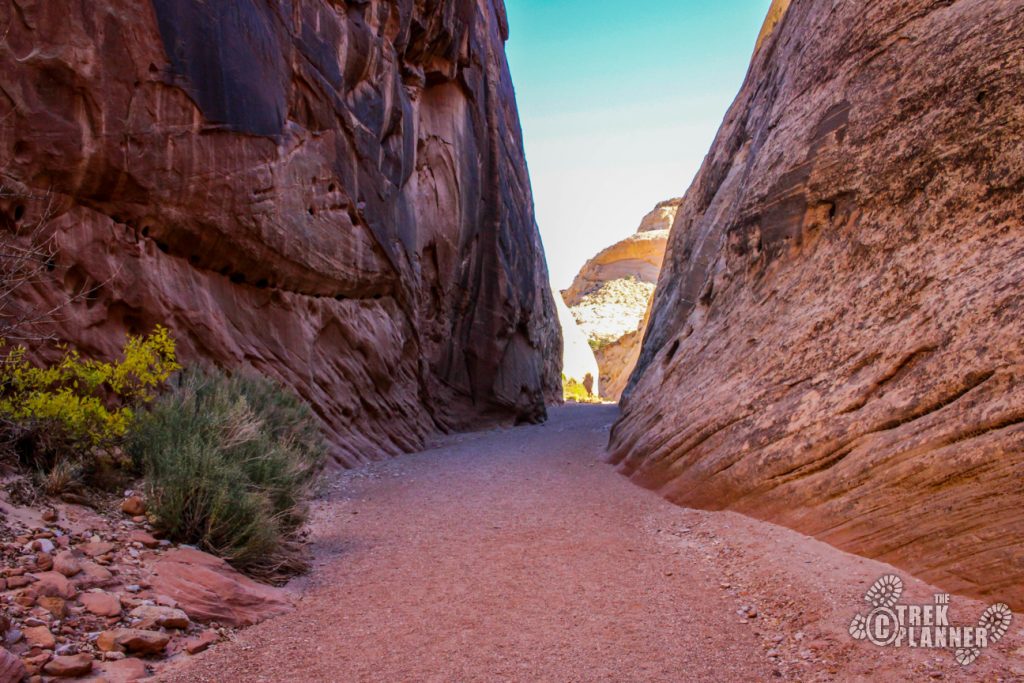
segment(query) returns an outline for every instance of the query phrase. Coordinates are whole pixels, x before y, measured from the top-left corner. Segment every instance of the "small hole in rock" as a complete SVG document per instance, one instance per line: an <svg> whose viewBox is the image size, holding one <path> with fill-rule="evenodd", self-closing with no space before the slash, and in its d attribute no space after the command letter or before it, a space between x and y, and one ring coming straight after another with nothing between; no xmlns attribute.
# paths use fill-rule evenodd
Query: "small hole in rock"
<svg viewBox="0 0 1024 683"><path fill-rule="evenodd" d="M828 214L830 220L834 219L837 214L837 209L835 203L829 205L829 209Z"/></svg>
<svg viewBox="0 0 1024 683"><path fill-rule="evenodd" d="M261 279L257 281L255 286L258 288L263 289L268 287L269 283L267 279L265 278L261 278Z"/></svg>
<svg viewBox="0 0 1024 683"><path fill-rule="evenodd" d="M329 192L333 192L336 190L336 186L334 183L330 183L332 184L329 184L328 189Z"/></svg>
<svg viewBox="0 0 1024 683"><path fill-rule="evenodd" d="M149 226L144 226L141 232L144 237L148 237L150 233L150 229Z"/></svg>
<svg viewBox="0 0 1024 683"><path fill-rule="evenodd" d="M232 283L237 284L245 284L245 276L240 273L232 273L229 279Z"/></svg>
<svg viewBox="0 0 1024 683"><path fill-rule="evenodd" d="M45 264L46 270L51 273L56 267L56 261L52 258L48 258Z"/></svg>
<svg viewBox="0 0 1024 683"><path fill-rule="evenodd" d="M14 213L13 213L15 221L20 221L24 215L25 211L25 207L22 205L17 205L14 209Z"/></svg>
<svg viewBox="0 0 1024 683"><path fill-rule="evenodd" d="M309 207L308 210L309 215L314 216L315 216L315 211L313 207Z"/></svg>
<svg viewBox="0 0 1024 683"><path fill-rule="evenodd" d="M977 93L976 98L975 98L977 103L980 104L985 100L987 96L987 92L985 91L981 91Z"/></svg>
<svg viewBox="0 0 1024 683"><path fill-rule="evenodd" d="M164 253L168 253L169 249L169 246L165 243L157 240L156 245L160 251Z"/></svg>

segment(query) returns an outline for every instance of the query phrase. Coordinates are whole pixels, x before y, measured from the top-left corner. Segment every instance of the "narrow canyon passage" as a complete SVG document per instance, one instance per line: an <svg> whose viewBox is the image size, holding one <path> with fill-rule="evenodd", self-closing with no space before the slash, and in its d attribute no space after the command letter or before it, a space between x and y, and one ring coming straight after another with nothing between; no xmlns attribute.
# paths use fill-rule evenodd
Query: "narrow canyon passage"
<svg viewBox="0 0 1024 683"><path fill-rule="evenodd" d="M965 674L948 651L917 652L882 650L853 642L844 631L861 606L864 590L890 567L844 553L793 532L730 513L709 513L679 508L634 485L603 462L609 426L618 413L615 406L568 406L554 409L548 424L453 436L431 451L336 474L313 514L316 564L310 575L293 583L297 610L236 634L236 639L188 661L173 662L161 677L167 681L658 680L879 680L877 676L939 673L959 680ZM1022 644L1017 628L1014 633L982 656L970 673L990 677L1014 666L1009 653ZM983 606L958 598L950 614L965 623L975 621ZM905 575L910 599L930 600L931 589Z"/></svg>

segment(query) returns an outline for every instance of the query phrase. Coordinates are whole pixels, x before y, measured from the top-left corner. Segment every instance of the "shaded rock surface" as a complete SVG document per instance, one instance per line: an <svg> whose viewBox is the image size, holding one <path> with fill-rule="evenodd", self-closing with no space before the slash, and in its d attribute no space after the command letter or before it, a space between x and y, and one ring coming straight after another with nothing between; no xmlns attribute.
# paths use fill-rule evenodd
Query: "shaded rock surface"
<svg viewBox="0 0 1024 683"><path fill-rule="evenodd" d="M675 220L633 385L611 439L614 459L631 478L686 506L734 510L787 525L854 552L894 564L948 590L1024 606L1024 489L1024 314L1024 4L915 0L837 3L814 1L776 4L747 78Z"/></svg>
<svg viewBox="0 0 1024 683"><path fill-rule="evenodd" d="M600 372L601 397L618 400L638 357L644 318L652 297L664 257L669 231L682 200L674 199L660 203L643 218L636 233L607 248L586 263L569 288L563 292L563 298L594 349Z"/></svg>
<svg viewBox="0 0 1024 683"><path fill-rule="evenodd" d="M436 430L544 418L544 400L558 397L559 334L534 214L515 101L504 52L508 29L503 3L468 0L405 0L208 3L199 0L75 1L64 3L6 3L0 10L0 180L15 197L0 201L0 228L19 231L41 220L49 207L57 251L48 283L19 293L22 308L43 312L79 294L59 317L55 332L90 356L114 357L128 333L144 333L160 322L172 328L185 360L256 369L283 382L315 406L326 424L338 462L351 464L419 447Z"/></svg>

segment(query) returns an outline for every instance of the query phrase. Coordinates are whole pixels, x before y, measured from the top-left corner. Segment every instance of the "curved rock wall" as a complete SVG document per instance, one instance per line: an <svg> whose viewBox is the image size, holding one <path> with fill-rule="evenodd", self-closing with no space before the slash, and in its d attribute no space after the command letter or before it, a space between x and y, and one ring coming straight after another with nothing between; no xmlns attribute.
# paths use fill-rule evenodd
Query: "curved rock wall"
<svg viewBox="0 0 1024 683"><path fill-rule="evenodd" d="M1024 604L1024 354L1024 9L1020 2L924 0L778 1L748 77L675 221L638 368L611 441L615 461L635 480L682 504L712 509L732 509L801 530L847 550L890 562L948 590Z"/></svg>
<svg viewBox="0 0 1024 683"><path fill-rule="evenodd" d="M171 326L186 359L253 367L286 383L317 408L330 432L338 461L348 464L419 447L431 432L494 421L536 421L545 417L545 399L558 400L560 339L533 208L515 102L503 47L509 31L502 0L315 0L212 2L185 0L31 2L14 0L0 8L0 171L5 187L19 194L0 203L0 222L8 231L32 224L51 205L58 249L51 281L22 295L20 304L41 311L80 291L87 293L60 313L56 332L90 354L107 357L119 351L125 333L145 332L158 322Z"/></svg>

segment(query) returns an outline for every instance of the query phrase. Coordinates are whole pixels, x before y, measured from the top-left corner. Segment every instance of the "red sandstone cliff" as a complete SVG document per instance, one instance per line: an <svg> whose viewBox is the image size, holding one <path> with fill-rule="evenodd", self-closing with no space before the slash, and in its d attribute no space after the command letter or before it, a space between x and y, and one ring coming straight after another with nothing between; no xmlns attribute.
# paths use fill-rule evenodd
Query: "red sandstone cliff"
<svg viewBox="0 0 1024 683"><path fill-rule="evenodd" d="M987 0L845 1L776 2L745 83L675 221L638 368L611 440L615 460L633 479L686 506L735 510L808 532L841 548L893 563L949 590L1024 604L1024 293L1024 3Z"/></svg>
<svg viewBox="0 0 1024 683"><path fill-rule="evenodd" d="M558 396L560 340L533 208L514 97L503 49L508 29L502 0L370 0L342 3L324 0L209 2L190 0L12 2L0 7L0 172L4 186L23 194L53 193L58 250L52 282L22 296L24 306L49 307L73 292L90 292L63 312L56 332L90 354L112 356L128 332L144 332L158 322L172 327L187 360L207 359L226 366L251 366L286 383L316 407L326 423L339 461L347 464L418 447L431 432L489 421L535 421L545 417L544 399ZM12 231L37 219L45 201L14 198L0 205L1 227Z"/></svg>

